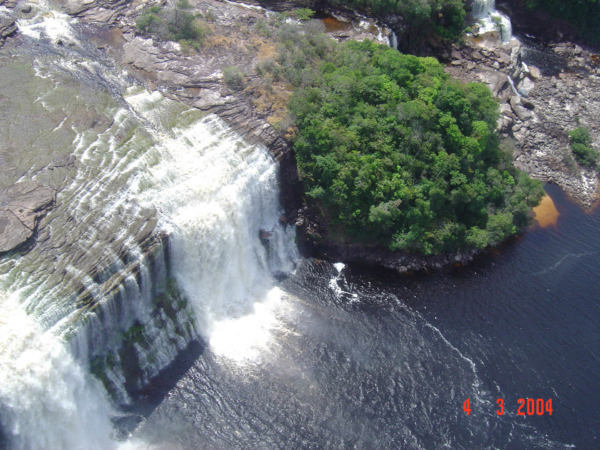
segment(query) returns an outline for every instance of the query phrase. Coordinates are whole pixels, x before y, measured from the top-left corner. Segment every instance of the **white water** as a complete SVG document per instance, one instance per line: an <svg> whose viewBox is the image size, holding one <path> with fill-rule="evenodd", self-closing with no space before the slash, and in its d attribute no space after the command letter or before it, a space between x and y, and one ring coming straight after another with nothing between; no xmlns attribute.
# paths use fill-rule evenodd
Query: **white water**
<svg viewBox="0 0 600 450"><path fill-rule="evenodd" d="M114 447L109 438L111 427L109 419L109 404L103 395L101 386L75 361L63 343L50 332L43 332L37 323L24 312L14 296L8 298L0 292L0 401L0 415L3 427L10 440L13 450L106 450Z"/></svg>
<svg viewBox="0 0 600 450"><path fill-rule="evenodd" d="M190 339L174 332L174 326L191 319L182 310L174 320L161 313L152 318L152 285L157 281L127 229L145 207L158 208L159 226L171 233L171 270L194 309L197 326L216 354L241 362L257 359L270 343L272 330L279 326L278 315L285 306L282 292L274 286L271 271L292 271L296 255L294 228L279 225L277 166L264 147L247 145L216 117L201 118L202 113L135 87L125 96L132 108L117 108L107 100L107 113L115 119L107 131L99 135L91 129L76 130L71 149L78 162L78 171L71 184L61 191L52 218L50 239L61 234L52 228L69 227L68 236L73 254L59 253L66 275L60 280L49 276L57 262L47 256L36 259L36 249L13 262L2 261L4 274L0 279L0 287L11 294L0 298L0 417L12 450L104 450L117 446L111 439L110 406L102 386L87 371L88 358L114 348L123 332L136 321L141 322L155 348L148 350L134 344L144 382L167 364ZM47 42L59 38L78 40L70 19L55 13L48 13L22 25L26 37ZM37 76L52 79L55 71L83 78L111 69L81 57L76 64L66 59L42 60L34 67ZM102 257L101 277L93 279L71 257L95 253ZM125 378L120 367L106 369L105 375L116 385L118 401L127 402L127 394L122 388ZM106 296L102 283L116 273L125 275L116 297ZM95 308L86 308L77 303L74 290L81 289L92 298ZM50 111L55 105L51 93L41 93L39 100ZM268 252L258 238L261 228L271 233ZM117 88L129 81L116 76L101 77ZM140 263L138 276L128 270L133 263ZM115 243L127 251L119 257L113 247Z"/></svg>
<svg viewBox="0 0 600 450"><path fill-rule="evenodd" d="M480 19L488 17L492 12L495 12L495 0L475 0L473 4L473 8L472 13L473 17Z"/></svg>
<svg viewBox="0 0 600 450"><path fill-rule="evenodd" d="M187 128L176 128L160 137L162 163L151 168L149 174L136 180L140 185L152 187L140 193L140 199L158 207L165 228L169 228L171 239L171 268L178 283L195 309L198 328L216 353L237 361L254 360L269 342L270 332L277 324L278 309L283 307L281 290L273 287L272 271L290 272L297 257L293 229L280 226L277 180L277 166L264 147L248 145L242 141L219 119L213 116L197 122ZM153 111L146 106L154 102L152 95L141 93L127 99L139 111ZM259 239L260 229L271 233L268 252Z"/></svg>
<svg viewBox="0 0 600 450"><path fill-rule="evenodd" d="M172 273L194 308L197 326L216 354L241 363L256 360L269 345L273 329L279 326L278 316L285 306L282 291L274 286L271 271L290 272L297 257L293 228L280 226L277 179L277 165L264 147L247 145L216 116L200 119L198 110L179 110L177 103L134 87L126 98L154 136L154 145L134 163L137 175L121 193L116 192L118 200L103 204L109 217L122 204L137 202L157 208L162 228L170 232L170 257ZM3 426L14 450L107 450L117 445L110 438L109 404L101 386L71 354L71 347L85 363L87 349L95 339L106 340L106 320L115 324L113 332L118 333L135 319L145 324L145 333L156 337L152 352L135 345L142 369L148 368L146 380L169 362L187 342L175 333L170 319L158 316L167 327L157 330L149 316L151 275L141 258L140 283L129 275L121 288L122 297L135 306L124 311L98 297L103 319L93 311L89 314L85 327L73 330L70 346L57 337L69 329L72 306L54 304L49 315L43 308L44 326L38 323L36 307L30 315L23 309L25 305L35 306L37 294L15 292L10 299L0 301L0 414ZM102 288L84 274L78 273L96 297ZM260 229L271 233L268 251L259 240ZM107 371L107 375L117 386L124 381L122 373ZM82 160L94 161L90 147L82 147ZM176 116L180 127L168 127ZM123 168L117 163L111 170L118 171ZM52 317L59 318L57 324L49 323ZM189 320L184 314L177 321ZM127 400L123 390L121 401Z"/></svg>
<svg viewBox="0 0 600 450"><path fill-rule="evenodd" d="M503 42L508 42L512 37L512 25L510 19L505 15L495 10L495 0L475 0L473 6L472 14L474 18L479 19L481 24L479 32L481 34L493 31L499 31Z"/></svg>
<svg viewBox="0 0 600 450"><path fill-rule="evenodd" d="M398 41L396 33L392 31L390 38L390 44L389 42L390 47L394 49L394 50L398 50Z"/></svg>

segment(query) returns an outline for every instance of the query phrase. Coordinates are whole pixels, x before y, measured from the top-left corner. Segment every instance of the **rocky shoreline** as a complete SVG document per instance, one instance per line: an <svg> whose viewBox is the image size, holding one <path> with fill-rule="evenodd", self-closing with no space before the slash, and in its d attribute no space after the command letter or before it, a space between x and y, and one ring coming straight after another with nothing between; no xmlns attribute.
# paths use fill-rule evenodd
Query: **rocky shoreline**
<svg viewBox="0 0 600 450"><path fill-rule="evenodd" d="M200 53L187 52L177 43L160 41L138 34L135 21L144 8L161 2L135 2L99 0L83 3L72 0L63 0L61 4L65 12L104 30L96 39L97 47L105 50L150 89L204 111L217 114L248 140L266 145L281 165L280 182L286 222L296 224L300 246L306 255L346 261L356 261L384 266L402 272L441 267L471 260L476 251L427 257L394 252L381 248L334 243L327 240L325 223L321 225L319 216L304 204L294 156L289 143L272 125L279 113L277 101L258 91L256 65L275 54L275 42L250 31L252 26L268 15L261 7L210 0L191 2L195 10L205 16L210 10L212 36ZM513 142L515 165L535 178L558 184L585 207L591 207L596 200L599 181L596 171L578 166L570 155L568 144L568 131L578 125L589 127L596 149L600 143L600 129L593 120L600 112L598 54L571 43L554 44L553 52L565 62L558 75L523 64L524 46L516 40L504 44L493 34L468 38L463 45L440 49L439 59L448 61L447 72L464 81L480 81L486 83L501 103L502 114L498 124L501 135L509 145ZM354 26L330 33L337 40L369 38L386 42L392 37L390 28ZM222 69L234 65L246 74L246 87L242 90L233 90L223 82ZM319 10L326 10L349 23L361 16L319 5ZM401 29L402 17L386 17L392 29ZM4 33L15 34L16 24L3 18ZM276 3L281 10L292 8L294 3ZM110 33L110 46L105 42Z"/></svg>
<svg viewBox="0 0 600 450"><path fill-rule="evenodd" d="M554 44L546 50L546 57L555 59L558 66L546 70L531 66L524 62L530 50L515 39L508 43L501 43L495 36L484 38L469 38L463 47L453 47L447 72L464 81L477 81L485 83L500 101L501 115L498 126L501 136L514 150L513 156L516 167L526 172L534 179L557 184L585 208L591 208L596 202L600 180L597 171L577 164L571 153L568 132L579 126L589 128L594 148L600 148L600 128L597 121L600 111L600 70L597 53L572 43Z"/></svg>

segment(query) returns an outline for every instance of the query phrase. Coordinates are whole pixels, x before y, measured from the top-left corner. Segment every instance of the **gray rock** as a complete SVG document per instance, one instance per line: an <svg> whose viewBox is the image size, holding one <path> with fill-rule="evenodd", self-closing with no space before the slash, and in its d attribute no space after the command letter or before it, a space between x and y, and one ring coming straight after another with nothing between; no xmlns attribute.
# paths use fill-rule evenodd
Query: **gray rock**
<svg viewBox="0 0 600 450"><path fill-rule="evenodd" d="M503 73L485 68L478 71L478 74L482 82L486 84L489 88L495 97L503 99L507 99L510 91L510 84L507 75L503 74Z"/></svg>
<svg viewBox="0 0 600 450"><path fill-rule="evenodd" d="M535 108L535 104L530 100L526 98L521 98L521 105L530 110L536 109Z"/></svg>
<svg viewBox="0 0 600 450"><path fill-rule="evenodd" d="M0 39L5 38L16 32L18 28L14 20L12 19L4 18L0 18Z"/></svg>
<svg viewBox="0 0 600 450"><path fill-rule="evenodd" d="M502 52L500 52L498 59L499 62L503 65L509 65L511 61L511 57L506 53Z"/></svg>
<svg viewBox="0 0 600 450"><path fill-rule="evenodd" d="M564 46L558 46L554 48L553 51L559 55L563 56L568 54L569 52L569 51L568 47Z"/></svg>
<svg viewBox="0 0 600 450"><path fill-rule="evenodd" d="M55 191L36 182L24 182L15 184L4 191L0 196L0 252L5 252L13 249L27 240L33 235L39 219L55 204Z"/></svg>
<svg viewBox="0 0 600 450"><path fill-rule="evenodd" d="M27 14L29 14L32 10L32 6L28 4L21 7L21 12Z"/></svg>
<svg viewBox="0 0 600 450"><path fill-rule="evenodd" d="M18 218L8 210L0 210L0 252L10 251L28 239L33 233L34 231L24 226Z"/></svg>
<svg viewBox="0 0 600 450"><path fill-rule="evenodd" d="M513 96L510 100L511 106L514 112L521 121L525 122L531 118L531 114L521 103L521 98L517 96Z"/></svg>
<svg viewBox="0 0 600 450"><path fill-rule="evenodd" d="M520 85L518 90L520 94L526 97L529 96L530 92L534 89L535 85L535 84L532 80L528 78L524 78Z"/></svg>

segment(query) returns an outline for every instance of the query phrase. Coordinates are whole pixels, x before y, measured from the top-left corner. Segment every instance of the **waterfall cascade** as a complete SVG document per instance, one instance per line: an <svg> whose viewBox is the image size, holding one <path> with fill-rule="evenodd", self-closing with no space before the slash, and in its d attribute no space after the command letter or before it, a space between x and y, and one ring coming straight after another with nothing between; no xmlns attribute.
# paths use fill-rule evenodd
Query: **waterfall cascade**
<svg viewBox="0 0 600 450"><path fill-rule="evenodd" d="M495 12L495 0L475 0L473 4L473 8L472 13L473 17L480 19L487 18L491 13Z"/></svg>
<svg viewBox="0 0 600 450"><path fill-rule="evenodd" d="M4 429L10 440L11 448L15 450L55 449L60 450L104 450L113 448L109 438L111 428L109 420L110 407L103 395L101 387L72 356L62 342L50 333L45 333L37 323L18 304L16 296L7 297L4 293L0 293L0 383L0 415Z"/></svg>
<svg viewBox="0 0 600 450"><path fill-rule="evenodd" d="M163 221L163 227L170 230L170 257L172 274L194 309L198 329L216 350L238 360L250 357L257 346L268 341L268 328L274 325L274 309L281 292L273 286L271 272L290 272L297 257L293 228L281 225L277 181L277 166L269 155L267 149L246 144L215 116L195 123L189 127L172 129L170 136L160 136L162 161L136 180L139 186L152 186L140 192L140 199L156 207ZM130 103L153 114L152 106L160 94L148 94L144 92L127 99ZM261 230L268 238L268 248L264 246L260 238Z"/></svg>
<svg viewBox="0 0 600 450"><path fill-rule="evenodd" d="M479 30L479 34L494 31L499 31L503 42L509 42L512 36L512 25L510 19L505 15L495 10L495 0L475 0L473 4L472 14L474 18L479 20L481 26Z"/></svg>
<svg viewBox="0 0 600 450"><path fill-rule="evenodd" d="M389 43L390 47L396 50L398 50L398 39L396 33L392 31L392 32L389 39L390 42Z"/></svg>
<svg viewBox="0 0 600 450"><path fill-rule="evenodd" d="M28 88L6 91L6 118L12 105L31 105L31 116L55 119L37 130L47 153L68 151L75 161L72 171L60 187L56 206L40 226L41 239L27 254L5 256L0 262L0 311L0 341L3 351L0 361L0 421L12 449L111 449L110 404L102 387L87 370L100 379L115 403L124 403L200 334L218 353L240 361L257 356L259 347L268 344L270 329L276 325L282 292L273 287L272 272L292 270L296 256L293 228L279 224L277 165L264 147L248 145L217 118L145 90L106 61L93 43L88 43L73 19L41 8L37 16L20 24L24 38L33 40L24 50L31 58L32 66L0 64L0 77L12 76ZM81 44L76 46L56 46L57 37ZM51 183L41 169L32 178ZM268 238L266 247L258 236L262 229ZM33 98L10 97L31 94Z"/></svg>

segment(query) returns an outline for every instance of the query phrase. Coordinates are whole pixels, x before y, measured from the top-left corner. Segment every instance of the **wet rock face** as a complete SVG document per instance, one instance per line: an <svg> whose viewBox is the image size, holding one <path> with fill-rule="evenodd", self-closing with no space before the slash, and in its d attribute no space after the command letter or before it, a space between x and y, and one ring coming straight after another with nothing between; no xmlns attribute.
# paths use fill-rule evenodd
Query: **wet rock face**
<svg viewBox="0 0 600 450"><path fill-rule="evenodd" d="M55 202L56 192L51 188L43 186L36 182L25 182L15 184L4 191L0 196L0 252L10 251L28 240L35 232L39 219L51 209Z"/></svg>
<svg viewBox="0 0 600 450"><path fill-rule="evenodd" d="M4 39L8 37L16 32L18 28L15 22L15 20L7 18L0 18L0 46Z"/></svg>

